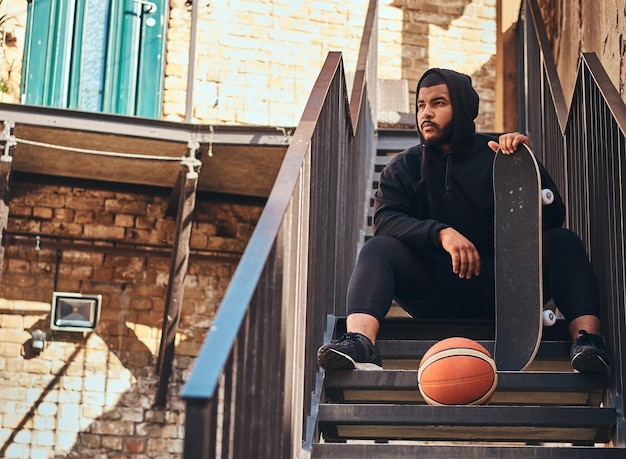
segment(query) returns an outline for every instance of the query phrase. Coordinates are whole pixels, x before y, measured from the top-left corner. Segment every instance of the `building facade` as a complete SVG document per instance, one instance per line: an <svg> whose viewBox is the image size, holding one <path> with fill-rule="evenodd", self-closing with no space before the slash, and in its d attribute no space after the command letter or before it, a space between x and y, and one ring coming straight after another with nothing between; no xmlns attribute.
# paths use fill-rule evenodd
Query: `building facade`
<svg viewBox="0 0 626 459"><path fill-rule="evenodd" d="M162 323L175 218L167 213L169 190L164 188L18 173L11 178L8 224L0 291L0 456L7 458L177 458L181 456L184 427L184 405L178 395L263 206L263 200L231 196L200 195L194 216L189 268L166 407L154 406L157 378L155 369ZM97 111L208 125L295 127L328 51L342 50L348 83L354 72L368 1L267 0L263 1L231 0L201 1L194 6L186 0L112 1L4 0L0 4L1 27L0 64L0 102L16 104L24 103L76 110ZM378 11L378 78L406 82L409 112L413 111L414 88L422 72L433 66L454 68L472 75L482 99L478 130L495 130L496 68L496 0L380 0ZM84 334L49 330L52 291L103 294L102 313L96 331ZM48 335L40 353L32 348L31 331L41 329ZM195 46L190 46L191 24L197 24Z"/></svg>

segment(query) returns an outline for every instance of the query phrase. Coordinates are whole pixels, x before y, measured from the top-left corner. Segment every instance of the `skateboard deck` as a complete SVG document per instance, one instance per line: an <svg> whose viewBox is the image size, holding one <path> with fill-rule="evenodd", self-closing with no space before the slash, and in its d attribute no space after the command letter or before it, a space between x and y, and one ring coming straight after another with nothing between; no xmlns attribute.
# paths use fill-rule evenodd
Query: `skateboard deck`
<svg viewBox="0 0 626 459"><path fill-rule="evenodd" d="M495 278L495 310L496 324L494 354L497 370L502 371L517 371L525 369L535 357L541 338L543 323L542 258L542 193L538 166L533 154L526 145L521 144L514 154L506 155L498 151L494 159L493 170L494 202Z"/></svg>

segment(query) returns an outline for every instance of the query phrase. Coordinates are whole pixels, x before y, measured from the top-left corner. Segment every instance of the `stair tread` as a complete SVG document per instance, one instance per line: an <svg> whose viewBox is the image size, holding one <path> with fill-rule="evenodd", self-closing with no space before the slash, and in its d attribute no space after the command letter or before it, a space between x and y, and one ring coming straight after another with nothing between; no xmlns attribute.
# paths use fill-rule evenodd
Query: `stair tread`
<svg viewBox="0 0 626 459"><path fill-rule="evenodd" d="M474 321L464 320L424 320L408 318L385 318L381 323L376 344L384 360L403 359L419 359L434 344L444 338L455 336L462 336L477 341L493 354L495 326L493 321L487 320L478 320ZM536 360L569 360L571 342L565 321L559 320L553 327L544 327L542 339L537 353ZM345 331L345 318L337 318L333 339L338 339Z"/></svg>
<svg viewBox="0 0 626 459"><path fill-rule="evenodd" d="M607 379L602 375L560 372L507 372L498 372L498 389L505 390L540 390L549 392L556 391L602 391L606 389ZM403 390L416 388L417 370L388 370L370 371L348 370L339 370L335 371L327 371L325 377L325 388L355 389L360 388L387 390Z"/></svg>
<svg viewBox="0 0 626 459"><path fill-rule="evenodd" d="M384 360L385 359L405 359L420 358L432 346L440 340L435 340L379 339L376 344ZM535 360L545 359L569 359L569 353L571 345L571 341L541 341ZM494 344L494 340L475 340L483 346L493 355Z"/></svg>
<svg viewBox="0 0 626 459"><path fill-rule="evenodd" d="M597 406L601 404L607 383L605 376L570 372L498 372L498 386L489 404L546 405L577 406ZM425 403L417 386L417 370L386 370L376 371L341 370L326 372L324 385L328 401L342 403Z"/></svg>
<svg viewBox="0 0 626 459"><path fill-rule="evenodd" d="M469 406L438 406L407 404L320 404L318 414L318 425L327 441L341 438L362 439L396 439L454 441L523 441L595 443L609 441L615 426L615 408L555 406L505 406L491 405Z"/></svg>
<svg viewBox="0 0 626 459"><path fill-rule="evenodd" d="M320 423L339 422L346 424L378 424L390 422L395 425L456 426L490 426L577 427L614 426L616 413L615 408L603 407L502 406L482 405L470 406L460 405L438 406L407 404L409 405L385 404L376 405L368 404L352 404L348 405L323 403L319 407L318 419Z"/></svg>
<svg viewBox="0 0 626 459"><path fill-rule="evenodd" d="M362 444L322 443L313 445L311 457L315 459L331 458L336 459L346 459L372 457L379 459L396 459L402 457L420 457L453 459L494 458L521 459L533 458L568 459L604 459L623 458L626 454L624 448L615 448L580 446L559 447L515 445L506 446L484 445L461 445L457 444L435 445L413 444Z"/></svg>
<svg viewBox="0 0 626 459"><path fill-rule="evenodd" d="M377 148L378 153L383 152L397 153L402 151L419 143L419 137L414 129L408 129L406 130L402 129L386 130L378 129Z"/></svg>

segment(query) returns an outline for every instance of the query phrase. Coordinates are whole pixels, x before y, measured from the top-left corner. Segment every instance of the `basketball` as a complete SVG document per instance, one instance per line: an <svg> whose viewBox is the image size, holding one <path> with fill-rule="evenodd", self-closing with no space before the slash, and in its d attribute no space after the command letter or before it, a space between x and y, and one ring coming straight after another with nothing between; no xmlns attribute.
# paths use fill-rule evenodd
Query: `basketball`
<svg viewBox="0 0 626 459"><path fill-rule="evenodd" d="M497 374L495 362L488 351L480 344L470 339L461 337L443 339L431 347L424 355L420 363L418 373L418 387L425 401L430 405L476 405L488 403L497 386Z"/></svg>

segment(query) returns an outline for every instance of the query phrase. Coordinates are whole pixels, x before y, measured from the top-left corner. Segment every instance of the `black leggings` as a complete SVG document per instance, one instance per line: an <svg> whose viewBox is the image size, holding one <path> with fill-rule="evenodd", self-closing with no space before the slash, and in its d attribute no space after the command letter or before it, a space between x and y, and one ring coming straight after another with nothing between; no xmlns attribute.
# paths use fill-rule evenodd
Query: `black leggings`
<svg viewBox="0 0 626 459"><path fill-rule="evenodd" d="M487 259L481 258L481 272L479 276L468 279L461 279L452 272L450 256L441 249L413 250L395 238L386 236L377 236L367 241L362 248L348 287L347 304L347 313L366 313L380 320L384 318L394 300L414 318L431 319L491 319L495 317L494 298L494 264L492 258ZM555 304L568 322L582 315L599 315L599 292L596 278L582 243L576 234L564 228L557 228L543 232L543 271L544 303L553 298Z"/></svg>

